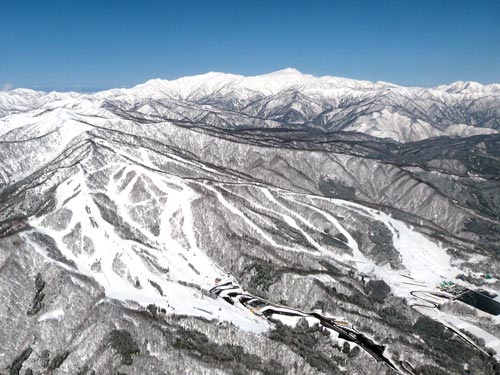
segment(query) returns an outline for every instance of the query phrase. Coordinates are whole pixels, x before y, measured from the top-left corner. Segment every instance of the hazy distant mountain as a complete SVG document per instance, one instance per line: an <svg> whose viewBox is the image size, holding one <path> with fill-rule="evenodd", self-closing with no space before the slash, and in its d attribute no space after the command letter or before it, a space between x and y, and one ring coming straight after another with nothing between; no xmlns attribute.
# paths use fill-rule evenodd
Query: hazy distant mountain
<svg viewBox="0 0 500 375"><path fill-rule="evenodd" d="M21 89L0 93L0 374L111 374L321 374L499 374L500 341L500 261L500 86L465 82L431 88L412 88L332 77L315 77L289 69L255 77L213 73L171 81L153 80L129 89L116 89L91 94L39 92ZM323 316L339 325L337 331L324 323Z"/></svg>

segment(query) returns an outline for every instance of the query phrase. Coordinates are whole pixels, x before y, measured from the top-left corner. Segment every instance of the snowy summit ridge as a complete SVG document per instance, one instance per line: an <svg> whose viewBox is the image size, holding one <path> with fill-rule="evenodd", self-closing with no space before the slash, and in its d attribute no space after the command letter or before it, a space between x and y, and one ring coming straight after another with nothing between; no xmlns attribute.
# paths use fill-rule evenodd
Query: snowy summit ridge
<svg viewBox="0 0 500 375"><path fill-rule="evenodd" d="M304 74L292 67L263 75L246 77L239 75L214 72L171 80L153 79L128 89L113 89L90 94L72 93L47 93L21 89L0 93L0 121L6 121L5 115L33 110L40 111L57 107L85 109L98 112L101 107L113 107L135 112L139 116L155 117L198 122L217 127L311 128L327 131L358 132L381 138L390 138L399 142L407 142L442 136L466 136L499 133L499 114L500 90L497 84L485 86L475 82L462 82L431 88L405 87L383 82L373 82L326 76L320 77Z"/></svg>

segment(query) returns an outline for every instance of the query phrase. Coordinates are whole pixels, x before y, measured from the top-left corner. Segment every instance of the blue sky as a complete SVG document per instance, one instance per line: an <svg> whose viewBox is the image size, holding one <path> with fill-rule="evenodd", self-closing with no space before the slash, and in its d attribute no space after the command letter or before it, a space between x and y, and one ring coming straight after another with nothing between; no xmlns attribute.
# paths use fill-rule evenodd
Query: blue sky
<svg viewBox="0 0 500 375"><path fill-rule="evenodd" d="M128 87L152 78L168 79L213 71L220 71L248 75L260 74L292 66L305 73L387 81L405 85L430 86L460 80L472 80L484 83L500 82L500 1L425 0L373 1L260 1L217 0L195 1L134 1L84 0L52 1L0 0L0 86L25 87L48 90L91 90L115 87Z"/></svg>

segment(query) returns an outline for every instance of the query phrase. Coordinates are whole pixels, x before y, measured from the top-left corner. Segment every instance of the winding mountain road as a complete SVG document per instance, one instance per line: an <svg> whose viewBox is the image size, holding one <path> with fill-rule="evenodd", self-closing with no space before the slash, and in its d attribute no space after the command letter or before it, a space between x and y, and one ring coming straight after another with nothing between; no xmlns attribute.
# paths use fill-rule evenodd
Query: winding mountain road
<svg viewBox="0 0 500 375"><path fill-rule="evenodd" d="M338 333L339 338L356 344L364 350L378 361L383 363L397 374L412 374L402 362L400 369L388 358L384 355L385 347L377 344L367 337L355 329L355 327L346 322L337 320L331 317L326 316L316 312L305 312L300 310L278 305L247 293L237 284L233 278L229 276L210 289L210 292L220 297L231 304L239 303L257 315L269 318L276 315L303 317L308 317L315 318L321 326Z"/></svg>
<svg viewBox="0 0 500 375"><path fill-rule="evenodd" d="M433 319L441 323L445 327L449 329L461 339L468 344L476 349L480 351L487 356L491 356L491 354L486 351L466 335L457 328L441 317L440 310L440 303L436 301L436 297L444 299L452 299L453 297L451 294L443 292L434 292L422 290L423 291L413 291L409 293L416 298L424 302L411 304L410 307L422 315L422 312L418 310L418 308L425 309L435 312Z"/></svg>

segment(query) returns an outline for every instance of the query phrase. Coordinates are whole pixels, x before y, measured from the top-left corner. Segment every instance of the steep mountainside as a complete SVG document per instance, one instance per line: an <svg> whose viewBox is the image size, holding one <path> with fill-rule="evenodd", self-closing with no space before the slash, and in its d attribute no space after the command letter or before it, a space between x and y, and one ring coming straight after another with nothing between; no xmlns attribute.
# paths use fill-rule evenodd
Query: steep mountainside
<svg viewBox="0 0 500 375"><path fill-rule="evenodd" d="M171 81L154 80L130 89L117 89L93 94L37 92L17 89L0 95L0 373L109 374L167 374L171 373L210 374L497 374L500 370L500 281L500 87L461 82L432 89L414 88L329 77L316 78L288 69L256 78L214 73Z"/></svg>

